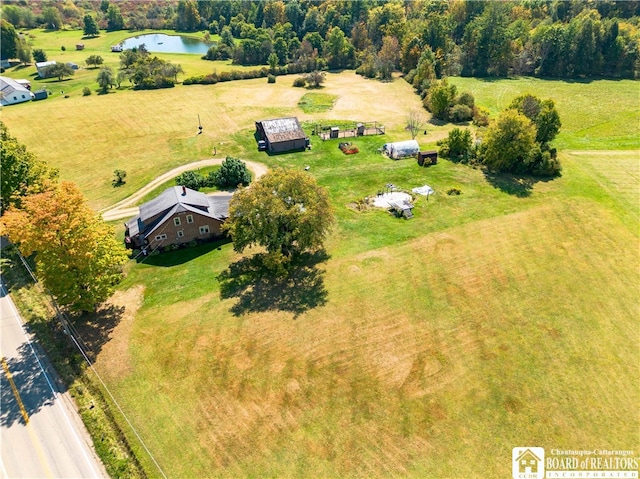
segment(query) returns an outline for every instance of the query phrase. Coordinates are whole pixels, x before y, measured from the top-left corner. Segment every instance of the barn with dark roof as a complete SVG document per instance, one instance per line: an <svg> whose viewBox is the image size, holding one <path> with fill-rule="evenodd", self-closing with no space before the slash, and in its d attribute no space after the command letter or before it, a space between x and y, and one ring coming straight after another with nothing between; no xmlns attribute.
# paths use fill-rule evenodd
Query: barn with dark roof
<svg viewBox="0 0 640 479"><path fill-rule="evenodd" d="M260 142L264 142L264 149L271 153L278 153L297 150L305 150L309 145L309 139L302 129L298 120L296 117L283 118L259 121L256 121L256 133Z"/></svg>

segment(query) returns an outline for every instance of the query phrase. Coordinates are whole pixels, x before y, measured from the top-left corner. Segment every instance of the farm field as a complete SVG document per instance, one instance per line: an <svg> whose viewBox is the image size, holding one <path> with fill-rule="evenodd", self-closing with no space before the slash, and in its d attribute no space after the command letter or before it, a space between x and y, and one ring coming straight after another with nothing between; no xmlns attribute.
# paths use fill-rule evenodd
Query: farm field
<svg viewBox="0 0 640 479"><path fill-rule="evenodd" d="M527 79L488 81L460 78L450 79L494 115L522 92L555 99L564 127L557 140L564 174L551 182L486 175L482 171L443 160L429 168L419 168L414 160L391 161L375 151L386 141L406 139L405 116L421 102L403 79L383 84L346 72L328 74L322 94L338 97L329 111L304 113L297 104L309 90L290 86L296 76L280 77L271 85L262 79L148 92L119 91L103 96L78 94L2 109L9 131L42 159L60 168L62 177L78 183L96 209L113 204L172 167L212 156L230 155L275 166L305 168L328 189L338 222L326 245L326 257L312 258L284 282L256 277L229 243L211 244L130 263L127 278L112 301L125 311L107 343L95 345L99 369L168 477L479 478L510 477L512 447L523 446L569 449L640 449L638 406L640 399L639 297L640 165L638 82L629 81L562 82ZM312 151L272 156L255 151L254 120L296 114L309 133L313 121L380 121L386 126L386 136L354 139L361 153L345 157L334 142L312 138ZM437 194L418 199L412 221L399 220L380 210L354 211L352 204L383 189L388 182L407 189L429 183ZM453 127L428 124L417 140L428 150ZM110 186L116 168L128 171L126 186ZM613 91L622 98L613 115L608 105ZM246 274L230 281L229 264ZM452 186L462 190L460 197L445 194ZM198 113L205 133L196 136Z"/></svg>

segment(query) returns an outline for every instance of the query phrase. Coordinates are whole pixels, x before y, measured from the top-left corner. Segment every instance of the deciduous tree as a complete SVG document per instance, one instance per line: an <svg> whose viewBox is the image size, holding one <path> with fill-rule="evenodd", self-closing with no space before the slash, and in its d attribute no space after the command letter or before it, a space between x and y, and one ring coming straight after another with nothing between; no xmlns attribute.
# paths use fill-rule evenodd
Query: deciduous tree
<svg viewBox="0 0 640 479"><path fill-rule="evenodd" d="M30 194L42 192L52 188L57 180L58 169L49 168L45 162L37 159L33 154L27 151L26 147L15 138L10 135L4 123L0 122L0 167L0 183L1 187L0 206L0 214L11 206L20 206L22 198Z"/></svg>
<svg viewBox="0 0 640 479"><path fill-rule="evenodd" d="M483 141L483 161L492 171L500 171L523 172L527 170L526 165L535 144L536 128L526 116L514 109L507 109L500 114L496 121L489 126Z"/></svg>
<svg viewBox="0 0 640 479"><path fill-rule="evenodd" d="M17 57L17 51L19 39L18 35L13 25L5 20L3 18L0 22L0 56L3 60Z"/></svg>
<svg viewBox="0 0 640 479"><path fill-rule="evenodd" d="M123 278L123 266L127 259L127 254L123 245L116 240L113 228L102 221L88 206L80 191L73 183L63 182L53 190L25 197L21 209L11 207L2 218L2 224L11 241L16 244L24 255L35 254L36 274L60 305L78 311L92 311L112 294L114 286Z"/></svg>
<svg viewBox="0 0 640 479"><path fill-rule="evenodd" d="M51 65L46 68L46 76L56 76L60 82L61 81L68 76L73 76L75 72L73 68L69 65L65 63L56 63Z"/></svg>
<svg viewBox="0 0 640 479"><path fill-rule="evenodd" d="M326 190L318 185L313 177L306 173L294 170L276 169L263 176L250 187L239 190L232 198L229 207L229 218L223 227L229 232L234 242L234 250L241 252L252 245L263 246L270 255L286 259L297 253L320 247L334 220L333 213Z"/></svg>
<svg viewBox="0 0 640 479"><path fill-rule="evenodd" d="M424 115L420 111L416 110L411 110L407 117L405 129L411 133L412 139L415 139L418 133L423 127L426 122Z"/></svg>
<svg viewBox="0 0 640 479"><path fill-rule="evenodd" d="M97 76L97 81L100 87L103 94L107 93L107 90L116 84L116 77L113 71L110 67L106 66L101 68Z"/></svg>

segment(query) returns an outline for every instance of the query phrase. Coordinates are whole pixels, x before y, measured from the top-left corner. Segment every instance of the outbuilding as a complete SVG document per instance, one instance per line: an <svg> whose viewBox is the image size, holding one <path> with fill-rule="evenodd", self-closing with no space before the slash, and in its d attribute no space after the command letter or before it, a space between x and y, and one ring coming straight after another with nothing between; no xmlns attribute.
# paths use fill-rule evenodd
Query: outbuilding
<svg viewBox="0 0 640 479"><path fill-rule="evenodd" d="M258 138L258 142L263 141L267 151L271 153L278 153L297 150L303 150L309 147L310 140L302 129L298 120L296 117L283 118L259 121L255 121L256 130L256 134Z"/></svg>
<svg viewBox="0 0 640 479"><path fill-rule="evenodd" d="M51 65L55 65L58 63L55 61L48 61L44 62L36 62L36 64L35 64L38 74L38 75L41 79L45 79L49 76L47 71L48 67L53 66Z"/></svg>
<svg viewBox="0 0 640 479"><path fill-rule="evenodd" d="M8 77L0 76L0 105L5 106L20 103L32 100L34 98L34 94L28 89L13 79Z"/></svg>
<svg viewBox="0 0 640 479"><path fill-rule="evenodd" d="M391 143L387 143L382 147L386 155L393 159L398 159L410 157L415 157L419 153L420 149L419 145L416 140L409 140L405 141Z"/></svg>

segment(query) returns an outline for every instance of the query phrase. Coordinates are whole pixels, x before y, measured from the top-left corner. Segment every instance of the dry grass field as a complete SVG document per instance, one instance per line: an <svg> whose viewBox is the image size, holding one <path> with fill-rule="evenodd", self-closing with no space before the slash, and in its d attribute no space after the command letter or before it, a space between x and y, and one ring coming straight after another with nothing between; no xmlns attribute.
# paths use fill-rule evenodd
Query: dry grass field
<svg viewBox="0 0 640 479"><path fill-rule="evenodd" d="M131 194L157 176L174 167L213 156L215 147L218 156L247 153L246 149L230 137L238 131L245 131L251 150L256 149L252 134L256 120L295 114L302 121L313 118L329 118L384 121L391 131L402 131L404 119L409 109L419 107L419 99L406 82L399 80L390 84L364 80L351 71L339 74L330 74L323 92L339 96L332 111L310 116L303 113L297 103L308 90L292 87L294 76L280 77L276 84L267 85L266 79L246 80L207 86L193 85L158 91L119 91L114 93L84 97L78 94L66 99L59 95L43 102L34 102L3 110L3 119L12 133L40 158L60 168L62 178L77 182L96 209L104 208ZM114 189L111 184L114 169L124 169L128 173L126 186ZM203 134L198 136L198 114L203 126Z"/></svg>
<svg viewBox="0 0 640 479"><path fill-rule="evenodd" d="M339 221L327 241L326 259L299 267L286 282L252 276L251 264L233 252L231 243L204 245L132 263L113 304L126 310L99 353L96 364L168 477L405 478L510 478L512 447L523 446L570 449L640 449L638 407L640 403L638 330L640 278L639 238L640 214L637 130L625 122L620 140L606 137L614 127L602 120L602 132L592 125L587 140L581 141L581 114L565 101L572 95L581 100L574 105L601 105L594 118L604 118L609 85L527 81L484 82L461 79L482 106L500 105L533 88L544 89L544 98L562 95L558 103L565 128L562 178L522 184L507 176L490 177L478 169L443 161L425 170L410 160L393 162L374 152L387 139L407 139L404 124L407 112L421 103L403 80L383 84L346 72L329 74L322 93L338 96L331 110L306 115L297 105L307 90L290 86L294 77L280 77L271 86L261 79L149 92L120 91L103 96L60 98L2 110L8 129L41 158L61 168L62 177L76 181L97 209L110 205L170 168L212 156L234 155L268 164L300 168L311 162L311 172L328 191ZM345 158L334 143L312 139L312 152L271 156L255 151L254 120L294 114L303 121L331 120L383 121L387 136L357 140L361 153ZM374 192L390 181L405 187L429 183L437 192L428 202L418 199L413 220L399 220L382 211L355 212L345 205ZM420 143L431 146L452 127L429 125ZM128 170L127 185L117 189L110 187L115 168ZM617 120L638 118L639 107L625 103ZM615 83L627 97L637 91L637 82ZM464 190L459 198L445 194L452 185ZM602 145L635 150L596 151ZM198 113L205 133L196 136ZM150 465L149 477L160 477Z"/></svg>

